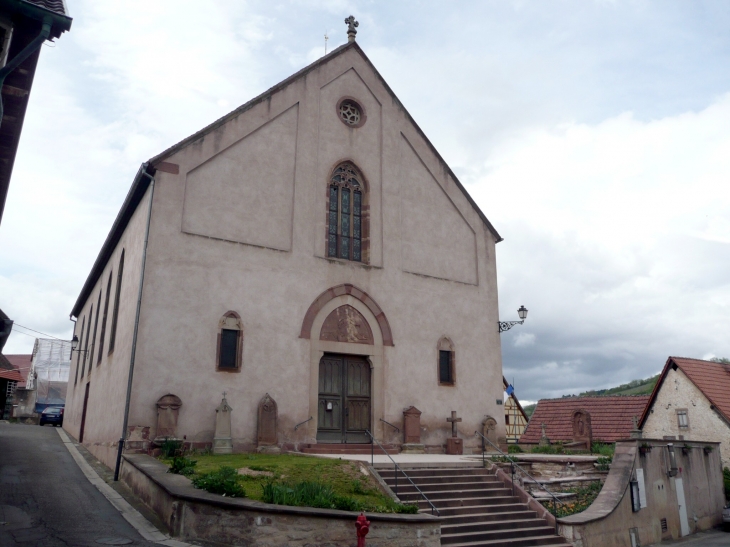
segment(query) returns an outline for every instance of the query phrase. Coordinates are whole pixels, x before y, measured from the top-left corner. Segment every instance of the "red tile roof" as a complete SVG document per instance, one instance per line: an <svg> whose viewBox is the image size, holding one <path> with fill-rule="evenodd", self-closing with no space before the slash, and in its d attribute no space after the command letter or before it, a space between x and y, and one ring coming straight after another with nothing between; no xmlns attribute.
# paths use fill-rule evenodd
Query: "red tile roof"
<svg viewBox="0 0 730 547"><path fill-rule="evenodd" d="M547 436L552 442L573 440L572 423L572 415L575 410L584 409L590 413L593 439L597 441L610 442L628 438L633 426L632 416L641 417L649 400L649 395L636 396L571 397L557 399L548 399L539 401L524 433L520 439L520 443L539 443L541 436L541 424L545 423Z"/></svg>
<svg viewBox="0 0 730 547"><path fill-rule="evenodd" d="M23 378L17 370L0 370L0 379L11 380L11 381L22 382Z"/></svg>
<svg viewBox="0 0 730 547"><path fill-rule="evenodd" d="M31 368L32 358L32 354L5 354L6 359L10 362L14 369L15 369L20 373L23 378L20 387L24 387L26 381Z"/></svg>
<svg viewBox="0 0 730 547"><path fill-rule="evenodd" d="M711 361L679 357L669 357L647 405L641 420L642 426L658 392L662 385L669 369L676 367L680 369L728 421L730 421L730 365Z"/></svg>

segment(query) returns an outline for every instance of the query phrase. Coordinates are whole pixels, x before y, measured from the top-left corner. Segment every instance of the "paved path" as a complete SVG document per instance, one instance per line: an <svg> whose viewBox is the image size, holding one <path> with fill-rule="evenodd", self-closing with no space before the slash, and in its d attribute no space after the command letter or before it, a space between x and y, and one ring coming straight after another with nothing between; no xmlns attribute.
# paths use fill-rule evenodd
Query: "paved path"
<svg viewBox="0 0 730 547"><path fill-rule="evenodd" d="M123 544L141 546L158 547L158 543L145 540L140 534L87 478L72 457L55 427L0 423L0 546L5 547L83 547L104 544ZM116 539L118 543L108 543L109 539Z"/></svg>

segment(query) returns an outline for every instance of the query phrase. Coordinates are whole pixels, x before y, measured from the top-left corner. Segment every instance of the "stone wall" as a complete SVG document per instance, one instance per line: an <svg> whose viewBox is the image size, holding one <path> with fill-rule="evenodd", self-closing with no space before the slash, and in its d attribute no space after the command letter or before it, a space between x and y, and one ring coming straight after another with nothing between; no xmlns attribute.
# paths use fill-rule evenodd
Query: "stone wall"
<svg viewBox="0 0 730 547"><path fill-rule="evenodd" d="M677 493L679 480L681 479L685 497L689 535L721 524L724 499L719 447L717 443L693 443L693 448L684 451L678 446L674 447L678 471L675 477L668 476L670 458L666 440L639 440L617 442L614 460L603 488L594 503L584 512L558 520L560 533L577 547L631 547L630 529L635 529L640 545L649 545L681 537L681 527ZM632 510L630 481L638 469L643 469L646 506L636 511ZM651 450L642 453L639 444L651 446Z"/></svg>
<svg viewBox="0 0 730 547"><path fill-rule="evenodd" d="M730 466L730 427L711 406L710 402L680 369L674 370L670 368L653 404L642 429L645 438L662 438L666 436L684 437L686 441L694 440L701 441L718 442L722 443L720 447L723 465ZM688 427L680 429L677 417L676 409L686 409L688 417ZM676 440L675 444L682 445L683 441Z"/></svg>
<svg viewBox="0 0 730 547"><path fill-rule="evenodd" d="M226 498L193 488L187 478L167 473L167 467L153 458L143 455L125 455L120 477L148 507L153 510L167 526L172 536L184 539L224 544L239 544L251 547L267 547L273 545L286 545L290 547L322 547L334 545L352 546L356 544L355 520L359 514L353 512L272 505L245 499ZM429 515L366 514L371 523L367 541L368 547L440 547L440 519Z"/></svg>

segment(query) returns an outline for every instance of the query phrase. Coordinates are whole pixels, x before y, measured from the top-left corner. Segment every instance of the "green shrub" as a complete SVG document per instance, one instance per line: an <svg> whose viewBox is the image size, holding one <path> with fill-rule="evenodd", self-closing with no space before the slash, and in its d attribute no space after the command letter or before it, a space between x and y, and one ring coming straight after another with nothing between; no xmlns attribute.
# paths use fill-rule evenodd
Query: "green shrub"
<svg viewBox="0 0 730 547"><path fill-rule="evenodd" d="M179 474L187 476L191 475L195 473L195 468L197 461L190 459L186 457L178 456L173 458L170 466L169 473Z"/></svg>
<svg viewBox="0 0 730 547"><path fill-rule="evenodd" d="M612 458L614 454L615 449L615 445L612 443L608 443L606 444L598 442L593 442L591 446L591 453Z"/></svg>
<svg viewBox="0 0 730 547"><path fill-rule="evenodd" d="M724 468L723 469L723 476L724 488L726 499L726 500L730 501L730 470L726 467Z"/></svg>
<svg viewBox="0 0 730 547"><path fill-rule="evenodd" d="M263 491L262 500L266 503L295 506L303 506L330 509L337 509L349 511L360 511L365 510L364 504L352 497L337 495L330 486L316 482L304 481L294 484L278 483L271 481L263 485ZM359 484L361 481L353 481Z"/></svg>
<svg viewBox="0 0 730 547"><path fill-rule="evenodd" d="M182 455L182 441L166 438L165 438L160 447L161 452L161 456L165 458L171 458L175 456Z"/></svg>
<svg viewBox="0 0 730 547"><path fill-rule="evenodd" d="M352 483L353 489L353 493L357 495L364 495L367 493L365 487L364 489L362 481L358 480L353 480Z"/></svg>
<svg viewBox="0 0 730 547"><path fill-rule="evenodd" d="M396 504L396 512L404 514L414 514L418 513L419 508L417 504Z"/></svg>
<svg viewBox="0 0 730 547"><path fill-rule="evenodd" d="M596 462L596 466L598 470L603 471L608 471L611 463L612 462L612 458L608 457L599 457Z"/></svg>
<svg viewBox="0 0 730 547"><path fill-rule="evenodd" d="M522 453L524 452L522 448L518 445L514 444L510 444L512 445L508 445L508 452L509 454L518 453Z"/></svg>
<svg viewBox="0 0 730 547"><path fill-rule="evenodd" d="M232 497L246 497L245 489L240 485L240 476L235 468L225 466L221 466L218 470L195 477L192 481L194 487L204 490L211 493Z"/></svg>

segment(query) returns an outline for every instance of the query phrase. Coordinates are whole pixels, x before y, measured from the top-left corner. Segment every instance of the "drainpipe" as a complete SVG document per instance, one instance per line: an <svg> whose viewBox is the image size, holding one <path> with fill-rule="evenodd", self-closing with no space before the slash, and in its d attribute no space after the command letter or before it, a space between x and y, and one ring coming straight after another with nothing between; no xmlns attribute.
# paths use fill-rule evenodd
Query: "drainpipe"
<svg viewBox="0 0 730 547"><path fill-rule="evenodd" d="M137 177L146 176L150 181L150 197L146 225L145 235L141 265L141 272L138 293L132 345L128 377L122 433L119 441L114 476L114 481L118 481L120 469L122 453L124 448L127 431L132 387L138 332L143 288L146 258L149 236L151 215L153 200L155 178L146 171L150 163L146 162L140 167Z"/></svg>
<svg viewBox="0 0 730 547"><path fill-rule="evenodd" d="M49 37L52 25L50 17L44 17L42 27L40 34L34 39L10 61L6 65L0 69L0 89L4 83L5 78L16 68L40 47L43 43ZM4 109L2 100L2 96L0 93L0 124L1 126Z"/></svg>

